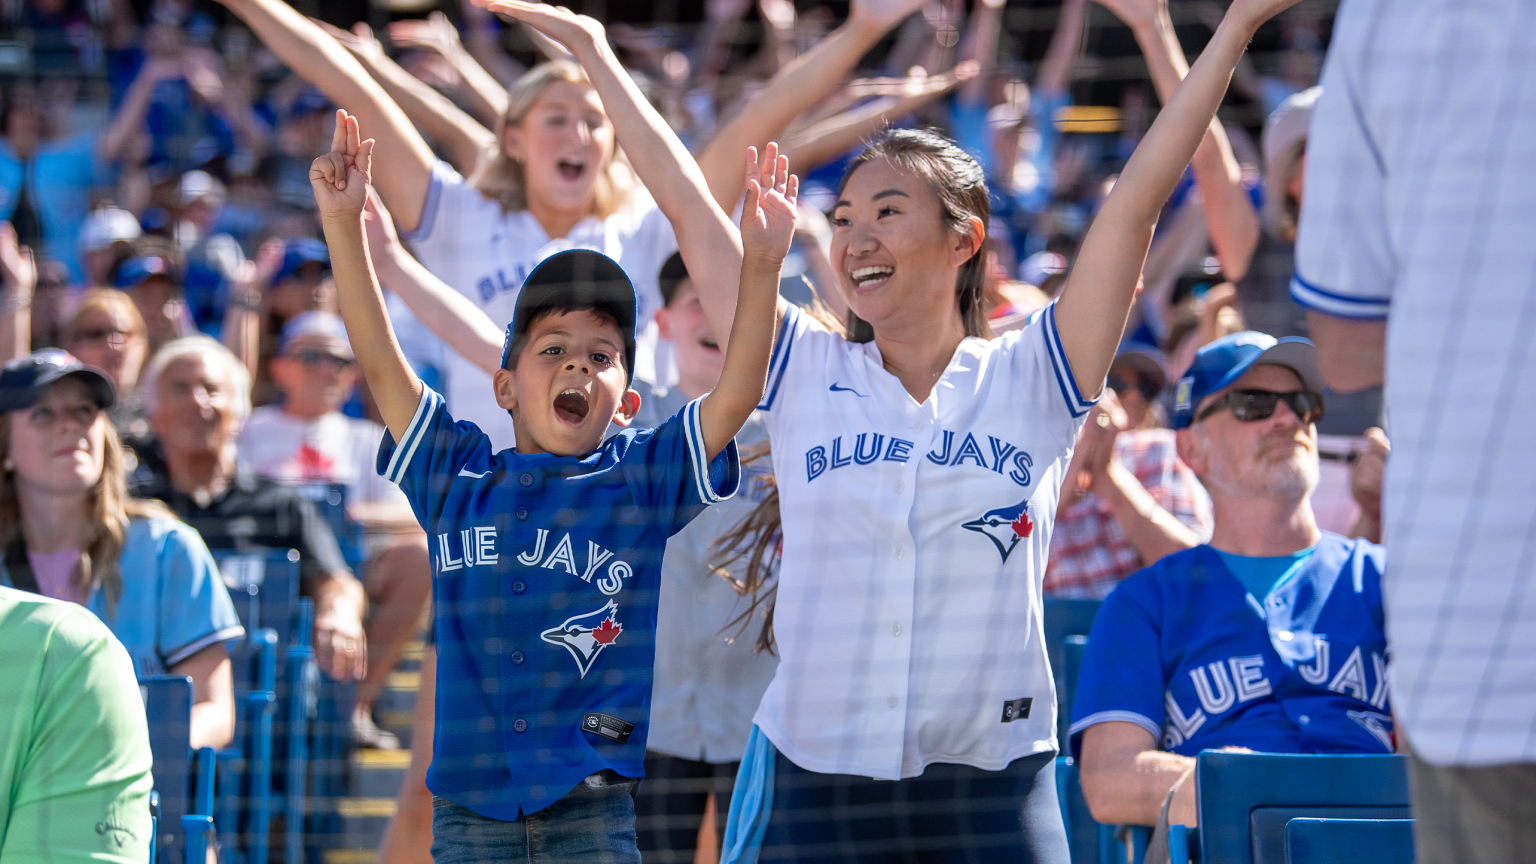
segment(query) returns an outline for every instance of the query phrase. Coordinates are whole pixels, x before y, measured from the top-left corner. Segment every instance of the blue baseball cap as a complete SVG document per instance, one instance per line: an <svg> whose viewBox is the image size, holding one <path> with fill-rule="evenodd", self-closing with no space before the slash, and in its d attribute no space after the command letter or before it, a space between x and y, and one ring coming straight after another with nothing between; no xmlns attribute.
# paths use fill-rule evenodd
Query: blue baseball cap
<svg viewBox="0 0 1536 864"><path fill-rule="evenodd" d="M1244 331L1220 338L1201 348L1190 367L1177 383L1174 392L1173 428L1182 429L1190 425L1201 402L1207 397L1229 387L1256 365L1266 363L1284 366L1295 372L1308 390L1322 392L1325 384L1318 365L1314 346L1308 339L1297 337L1276 338L1258 331Z"/></svg>
<svg viewBox="0 0 1536 864"><path fill-rule="evenodd" d="M273 279L274 286L293 276L306 264L315 263L320 264L325 271L331 270L328 249L324 242L311 237L300 237L285 240L284 258L281 267Z"/></svg>
<svg viewBox="0 0 1536 864"><path fill-rule="evenodd" d="M113 285L120 290L128 290L136 287L153 276L162 276L173 281L178 281L175 269L165 257L150 255L126 260L118 266Z"/></svg>
<svg viewBox="0 0 1536 864"><path fill-rule="evenodd" d="M110 379L101 371L84 364L71 354L61 349L45 349L6 364L0 371L0 412L10 412L26 409L35 404L52 384L65 377L76 377L86 385L97 405L103 409L111 408L116 403L116 390Z"/></svg>
<svg viewBox="0 0 1536 864"><path fill-rule="evenodd" d="M571 249L552 255L537 265L527 278L519 294L512 319L506 330L500 367L507 368L512 346L518 337L524 333L536 314L544 308L567 306L591 306L610 313L615 317L624 340L623 351L628 380L633 381L635 355L636 295L630 279L617 263L603 254L588 249Z"/></svg>

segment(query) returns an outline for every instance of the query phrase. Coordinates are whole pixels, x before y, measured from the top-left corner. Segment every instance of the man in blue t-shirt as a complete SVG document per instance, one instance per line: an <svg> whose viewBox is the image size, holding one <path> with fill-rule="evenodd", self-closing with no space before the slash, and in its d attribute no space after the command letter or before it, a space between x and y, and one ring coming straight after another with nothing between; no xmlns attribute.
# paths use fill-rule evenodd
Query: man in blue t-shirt
<svg viewBox="0 0 1536 864"><path fill-rule="evenodd" d="M1187 781L1201 749L1237 748L1286 753L1388 753L1395 747L1388 695L1380 578L1385 559L1382 547L1318 530L1309 502L1319 471L1315 421L1323 414L1322 381L1311 342L1248 331L1227 336L1204 347L1176 387L1174 418L1178 453L1210 491L1215 528L1210 543L1174 554L1128 578L1106 599L1092 630L1075 698L1070 743L1081 767L1082 786L1093 815L1100 823L1196 825L1195 784Z"/></svg>

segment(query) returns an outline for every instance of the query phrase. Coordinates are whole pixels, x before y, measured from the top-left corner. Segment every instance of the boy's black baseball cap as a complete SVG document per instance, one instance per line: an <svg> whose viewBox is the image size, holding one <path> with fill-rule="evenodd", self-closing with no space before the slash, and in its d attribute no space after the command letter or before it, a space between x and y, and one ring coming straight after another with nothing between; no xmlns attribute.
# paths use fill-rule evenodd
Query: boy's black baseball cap
<svg viewBox="0 0 1536 864"><path fill-rule="evenodd" d="M609 257L588 249L572 249L555 254L544 260L530 273L519 294L512 319L507 328L501 361L501 368L507 368L513 344L525 331L537 312L546 308L594 307L612 314L617 320L623 339L624 366L629 380L633 380L635 343L636 299L632 283L621 267Z"/></svg>

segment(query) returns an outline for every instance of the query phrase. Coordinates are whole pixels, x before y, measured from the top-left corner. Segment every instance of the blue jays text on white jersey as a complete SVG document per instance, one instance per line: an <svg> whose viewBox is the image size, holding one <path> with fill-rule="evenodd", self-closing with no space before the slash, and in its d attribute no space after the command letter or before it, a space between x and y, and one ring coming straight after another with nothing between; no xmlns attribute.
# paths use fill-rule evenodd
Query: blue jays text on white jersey
<svg viewBox="0 0 1536 864"><path fill-rule="evenodd" d="M774 620L781 663L753 721L786 757L808 770L892 779L915 776L934 761L998 770L1022 756L1054 749L1054 693L1040 625L1041 585L1062 475L1086 413L1092 406L1071 374L1050 308L1027 328L992 340L965 339L928 397L920 403L884 367L876 344L848 342L794 307L787 312L775 345L764 404L780 495L784 544Z"/></svg>
<svg viewBox="0 0 1536 864"><path fill-rule="evenodd" d="M657 280L662 265L678 246L670 223L644 188L635 189L626 205L608 217L586 216L561 237L552 238L527 210L507 210L497 201L486 197L448 165L436 162L419 226L408 235L419 260L438 277L479 306L500 327L510 321L524 280L536 265L549 256L575 247L596 250L617 261L632 281L637 300L636 378L666 385L672 372L670 345L659 341L652 314L662 304ZM513 445L511 419L488 396L492 392L490 376L451 350L445 352L447 382L443 392L455 417L477 424L499 449Z"/></svg>
<svg viewBox="0 0 1536 864"><path fill-rule="evenodd" d="M1380 580L1386 557L1381 546L1326 533L1299 570L1260 601L1249 593L1208 545L1173 554L1127 578L1106 599L1094 623L1076 690L1070 734L1074 753L1080 748L1084 729L1112 720L1138 724L1154 735L1164 749L1191 757L1203 749L1239 746L1267 752L1300 753L1392 752L1393 728L1386 673L1387 654Z"/></svg>
<svg viewBox="0 0 1536 864"><path fill-rule="evenodd" d="M734 441L708 464L695 400L656 429L622 430L585 458L493 452L487 436L472 424L454 422L439 394L425 388L420 404L399 446L386 433L377 459L380 472L403 488L432 545L438 673L434 751L426 782L433 793L487 817L509 821L546 808L594 772L609 768L626 777L640 778L647 734L661 561L667 540L709 504L733 495L740 478Z"/></svg>

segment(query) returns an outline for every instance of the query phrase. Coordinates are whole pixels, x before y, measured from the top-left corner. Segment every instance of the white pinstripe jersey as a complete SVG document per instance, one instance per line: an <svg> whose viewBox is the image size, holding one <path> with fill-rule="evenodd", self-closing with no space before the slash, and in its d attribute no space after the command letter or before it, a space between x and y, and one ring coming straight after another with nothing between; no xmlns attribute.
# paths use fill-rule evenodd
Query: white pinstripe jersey
<svg viewBox="0 0 1536 864"><path fill-rule="evenodd" d="M993 340L964 339L928 399L919 405L884 367L875 344L852 344L791 307L776 342L764 404L780 495L785 541L774 621L781 662L754 720L785 756L808 770L892 779L916 776L931 762L959 763L996 771L1021 756L1055 749L1055 701L1041 625L1041 582L1063 472L1091 400L1083 399L1061 349L1052 306L1030 327Z"/></svg>

